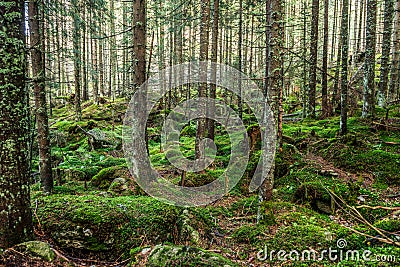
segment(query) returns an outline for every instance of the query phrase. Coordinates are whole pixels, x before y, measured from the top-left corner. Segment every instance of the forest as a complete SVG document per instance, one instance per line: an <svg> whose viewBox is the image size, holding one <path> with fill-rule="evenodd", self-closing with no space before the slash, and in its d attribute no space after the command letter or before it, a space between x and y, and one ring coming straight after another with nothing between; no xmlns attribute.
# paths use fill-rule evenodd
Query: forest
<svg viewBox="0 0 400 267"><path fill-rule="evenodd" d="M0 0L0 266L252 266L400 266L400 0L123 0Z"/></svg>

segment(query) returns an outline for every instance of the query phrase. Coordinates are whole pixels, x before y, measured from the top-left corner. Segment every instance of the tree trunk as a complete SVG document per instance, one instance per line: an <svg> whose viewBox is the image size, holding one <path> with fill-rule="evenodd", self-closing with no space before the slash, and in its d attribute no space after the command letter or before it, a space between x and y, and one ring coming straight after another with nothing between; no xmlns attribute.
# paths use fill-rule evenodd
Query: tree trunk
<svg viewBox="0 0 400 267"><path fill-rule="evenodd" d="M329 10L329 0L325 0L324 3L324 31L323 46L322 79L322 116L323 118L327 117L329 113L328 100L328 94L327 96L328 88L328 81L327 77L328 65L328 42L329 30L328 26Z"/></svg>
<svg viewBox="0 0 400 267"><path fill-rule="evenodd" d="M375 114L375 96L374 98L375 90L375 66L376 32L376 18L377 4L376 0L367 0L367 15L366 38L366 49L365 53L364 74L364 83L363 102L362 117L373 117Z"/></svg>
<svg viewBox="0 0 400 267"><path fill-rule="evenodd" d="M77 121L80 121L82 119L81 102L81 24L81 19L79 15L79 11L78 0L74 0L71 2L72 6L73 32L73 46L74 68L74 75L75 83L74 81L75 89L75 116Z"/></svg>
<svg viewBox="0 0 400 267"><path fill-rule="evenodd" d="M400 64L399 66L400 50L400 0L397 0L396 4L395 13L394 26L393 43L392 56L391 71L389 89L390 100L394 100L396 96L396 91L399 97L400 96L399 87L399 70Z"/></svg>
<svg viewBox="0 0 400 267"><path fill-rule="evenodd" d="M341 40L342 44L341 55L342 56L341 60L342 64L341 73L341 105L340 128L340 134L343 135L347 133L347 115L348 105L347 101L348 95L348 62L349 40L349 24L348 26L349 18L349 0L343 0L342 12L341 33Z"/></svg>
<svg viewBox="0 0 400 267"><path fill-rule="evenodd" d="M45 193L51 193L53 188L53 184L51 160L51 152L49 136L49 132L45 85L45 68L43 58L43 43L41 31L39 28L39 5L37 0L31 0L29 3L29 18L30 40L33 82L34 92L36 119L39 153L39 167L41 182ZM44 8L41 3L41 8Z"/></svg>
<svg viewBox="0 0 400 267"><path fill-rule="evenodd" d="M389 64L389 59L391 46L392 24L393 20L394 10L393 4L394 4L393 0L385 0L384 23L384 27L382 41L382 54L381 59L380 78L378 94L378 105L381 107L385 107L387 98L388 86Z"/></svg>
<svg viewBox="0 0 400 267"><path fill-rule="evenodd" d="M315 108L316 86L317 61L318 43L318 39L319 5L319 0L312 0L312 13L311 32L310 36L311 40L310 51L310 67L308 97L308 109L307 116L311 117L315 117Z"/></svg>
<svg viewBox="0 0 400 267"><path fill-rule="evenodd" d="M0 248L4 249L28 240L32 237L33 232L30 205L29 183L30 173L28 157L29 153L28 145L29 135L28 92L25 82L26 63L24 25L24 1L2 1L0 5L0 36L0 53L2 57L2 63L0 75L0 104L1 116L0 139Z"/></svg>
<svg viewBox="0 0 400 267"><path fill-rule="evenodd" d="M219 21L219 0L214 0L214 7L213 22L212 37L211 60L212 62L217 63L218 47L218 37L219 31L218 33ZM215 99L216 97L216 69L214 68L211 73L212 77L211 79L213 82L210 86L210 98ZM210 119L208 121L208 137L212 140L214 140L215 134L215 124L214 120ZM215 106L211 104L210 109L211 114L215 113Z"/></svg>
<svg viewBox="0 0 400 267"><path fill-rule="evenodd" d="M206 61L208 58L209 34L210 7L210 0L201 1L201 5L202 15L200 27L200 61ZM195 147L195 151L196 159L202 158L203 155L201 154L200 143L202 139L206 136L207 120L204 118L199 118L197 122L196 141ZM199 88L198 97L207 97L207 83L200 83ZM199 107L203 116L206 114L206 107L204 106ZM207 71L206 69L203 69L202 72Z"/></svg>

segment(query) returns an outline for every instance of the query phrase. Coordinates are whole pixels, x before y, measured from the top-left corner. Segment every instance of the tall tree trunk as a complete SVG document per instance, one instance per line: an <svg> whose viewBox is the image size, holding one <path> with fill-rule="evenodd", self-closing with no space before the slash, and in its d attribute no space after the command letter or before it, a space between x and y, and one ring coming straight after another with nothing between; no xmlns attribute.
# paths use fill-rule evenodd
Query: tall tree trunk
<svg viewBox="0 0 400 267"><path fill-rule="evenodd" d="M332 62L334 59L336 48L336 34L338 15L337 17L338 4L339 0L335 0L334 4L333 23L332 31L333 31L332 35L331 44L331 54L330 61ZM360 0L362 1L364 0Z"/></svg>
<svg viewBox="0 0 400 267"><path fill-rule="evenodd" d="M218 37L219 31L218 33L219 23L219 0L214 0L214 12L213 16L212 35L211 61L215 63L217 63L218 48ZM216 97L216 70L214 67L211 74L212 76L211 80L214 82L210 84L210 98L215 99ZM215 134L215 125L214 120L210 119L209 121L208 119L208 137L212 140L214 140ZM210 109L211 114L215 113L215 106L211 104Z"/></svg>
<svg viewBox="0 0 400 267"><path fill-rule="evenodd" d="M325 0L324 3L324 28L323 49L322 80L322 116L323 118L327 117L329 113L328 100L328 81L327 77L328 65L328 42L329 30L328 26L329 10L329 0Z"/></svg>
<svg viewBox="0 0 400 267"><path fill-rule="evenodd" d="M266 12L270 15L270 19L266 19L270 22L270 39L266 42L269 47L269 56L270 66L269 70L270 74L268 89L268 97L272 110L274 111L278 126L278 133L279 149L282 150L282 119L283 111L282 107L283 87L283 58L284 40L283 11L282 0L271 0L270 5L270 10ZM274 163L262 184L259 193L261 201L267 201L272 199L272 192L274 184L274 178L275 166Z"/></svg>
<svg viewBox="0 0 400 267"><path fill-rule="evenodd" d="M0 104L1 116L0 139L0 248L7 248L30 239L33 232L30 205L29 183L30 173L28 156L29 152L28 146L29 134L28 97L28 92L25 82L26 62L24 24L24 1L1 1L0 6L0 44L0 55L2 55L2 62L0 74Z"/></svg>
<svg viewBox="0 0 400 267"><path fill-rule="evenodd" d="M134 80L134 89L138 89L145 82L146 78L146 61L145 57L146 53L146 0L134 0L133 6L134 4L133 31L133 52L134 60L133 64Z"/></svg>
<svg viewBox="0 0 400 267"><path fill-rule="evenodd" d="M348 62L349 40L349 24L348 26L349 18L349 0L343 0L342 12L341 33L342 50L341 55L342 56L341 63L342 66L341 71L341 105L340 128L340 134L343 135L347 133L347 117L348 105L347 101L348 95Z"/></svg>
<svg viewBox="0 0 400 267"><path fill-rule="evenodd" d="M51 159L51 152L49 136L49 132L45 85L45 69L42 50L44 51L42 36L41 31L39 28L39 5L38 0L30 0L28 10L29 18L30 40L31 53L32 69L34 92L35 106L37 131L38 135L39 159L39 166L40 176L44 192L47 193L51 193L53 186ZM43 1L41 5L43 9Z"/></svg>
<svg viewBox="0 0 400 267"><path fill-rule="evenodd" d="M100 93L103 97L105 95L105 91L104 84L105 86L104 71L104 42L103 35L104 37L103 29L102 24L103 26L103 14L101 13L99 17L100 18L99 25L99 29L98 36L101 38L97 41L99 42L98 48L99 46L99 52L98 50L99 56L99 85Z"/></svg>
<svg viewBox="0 0 400 267"><path fill-rule="evenodd" d="M365 6L364 4L365 0L360 0L360 14L358 28L357 44L356 47L355 61L358 62L358 59L360 51L362 39L362 25L364 17L364 12Z"/></svg>
<svg viewBox="0 0 400 267"><path fill-rule="evenodd" d="M208 58L209 34L210 7L210 0L201 1L201 5L202 15L200 27L200 61L206 61ZM207 121L204 117L197 120L196 142L195 147L195 151L196 159L202 158L200 143L206 135ZM207 83L200 83L199 88L198 97L207 97ZM207 107L203 106L198 108L201 109L201 112L204 116L206 113L206 108ZM207 70L203 68L202 72Z"/></svg>
<svg viewBox="0 0 400 267"><path fill-rule="evenodd" d="M400 51L400 0L397 0L395 10L394 28L393 41L392 56L391 71L389 88L389 92L390 100L394 100L396 96L396 92L398 92L398 96L400 96L399 87L399 71L400 63L399 65Z"/></svg>
<svg viewBox="0 0 400 267"><path fill-rule="evenodd" d="M389 60L391 45L392 27L393 17L394 13L393 0L385 0L384 23L384 27L382 41L382 54L381 59L380 78L378 94L378 104L381 108L386 106L388 87L389 64Z"/></svg>
<svg viewBox="0 0 400 267"><path fill-rule="evenodd" d="M81 59L82 65L82 100L85 101L89 100L88 88L87 69L87 62L86 57L87 51L86 53L87 48L86 39L87 30L86 19L85 7L83 7L82 10L82 20L84 21L82 24L82 55Z"/></svg>
<svg viewBox="0 0 400 267"><path fill-rule="evenodd" d="M367 14L366 37L366 45L364 69L364 84L363 101L362 118L371 117L375 116L375 96L374 98L375 90L375 62L376 40L376 20L377 4L376 0L367 0Z"/></svg>
<svg viewBox="0 0 400 267"><path fill-rule="evenodd" d="M81 104L81 19L79 15L79 11L78 0L72 0L71 4L72 4L73 31L73 43L74 71L74 75L75 83L74 81L75 89L75 116L77 121L80 121L82 117Z"/></svg>
<svg viewBox="0 0 400 267"><path fill-rule="evenodd" d="M242 54L243 34L243 0L239 0L239 19L238 48L238 69L241 74L242 71ZM243 115L242 98L242 81L243 80L239 79L239 86L238 105L238 109L239 117L241 120Z"/></svg>
<svg viewBox="0 0 400 267"><path fill-rule="evenodd" d="M319 5L319 0L312 0L312 13L311 32L310 36L311 40L310 51L310 67L308 95L308 109L307 116L315 117L315 109L316 87L316 81L317 65L318 39Z"/></svg>

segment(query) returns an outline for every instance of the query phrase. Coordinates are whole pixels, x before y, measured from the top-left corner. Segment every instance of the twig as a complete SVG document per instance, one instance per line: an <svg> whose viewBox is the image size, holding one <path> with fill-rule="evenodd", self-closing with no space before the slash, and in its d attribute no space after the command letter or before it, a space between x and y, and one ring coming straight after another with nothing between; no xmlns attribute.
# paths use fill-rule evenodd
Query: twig
<svg viewBox="0 0 400 267"><path fill-rule="evenodd" d="M373 210L380 209L389 210L393 210L395 211L400 210L400 207L392 207L378 206L374 206L363 205L355 207L358 209L361 208L368 208Z"/></svg>

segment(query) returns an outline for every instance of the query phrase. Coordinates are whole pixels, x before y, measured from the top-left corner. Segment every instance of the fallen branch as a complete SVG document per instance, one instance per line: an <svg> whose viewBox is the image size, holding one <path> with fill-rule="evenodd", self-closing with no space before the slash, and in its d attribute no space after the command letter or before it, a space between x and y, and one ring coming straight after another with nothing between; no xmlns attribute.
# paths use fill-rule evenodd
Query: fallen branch
<svg viewBox="0 0 400 267"><path fill-rule="evenodd" d="M383 124L376 122L372 122L373 124L381 126L388 128L390 128L394 130L399 130L400 132L400 128L398 127L396 127L388 125Z"/></svg>
<svg viewBox="0 0 400 267"><path fill-rule="evenodd" d="M393 210L395 211L400 210L400 207L392 207L378 206L374 206L363 205L355 207L358 209L361 208L368 208L373 210L380 209L389 210Z"/></svg>

